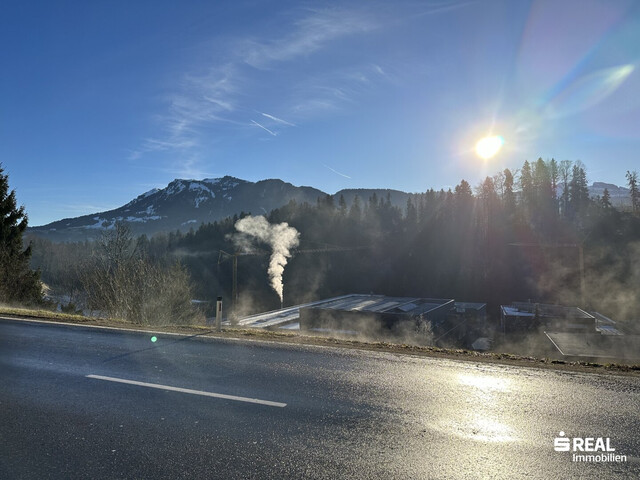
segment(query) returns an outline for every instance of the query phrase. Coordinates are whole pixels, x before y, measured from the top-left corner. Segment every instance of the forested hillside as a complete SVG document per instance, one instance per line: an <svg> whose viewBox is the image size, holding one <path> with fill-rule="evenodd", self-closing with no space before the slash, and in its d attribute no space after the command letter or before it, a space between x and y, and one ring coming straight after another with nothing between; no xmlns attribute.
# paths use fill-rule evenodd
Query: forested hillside
<svg viewBox="0 0 640 480"><path fill-rule="evenodd" d="M286 305L342 294L357 292L404 296L438 297L489 303L489 313L495 313L498 305L519 299L581 306L597 310L618 319L630 321L639 317L640 299L636 289L640 282L640 207L638 203L637 174L628 172L633 207L625 209L613 208L606 188L601 197L589 198L586 172L583 164L540 160L525 163L516 173L507 169L487 178L475 188L463 179L453 190L410 194L403 209L393 205L392 192L384 197L355 198L349 207L345 198L322 197L315 204L291 202L266 216L270 223L286 222L300 231L300 246L284 271L284 300ZM250 253L237 250L233 242L234 224L245 212L222 221L203 224L187 233L176 232L137 238L136 253L157 265L173 266L176 260L186 267L198 299L211 301L221 294L230 305L233 262L219 250L231 253ZM96 243L58 244L34 238L32 266L42 269L42 278L56 293L70 296L73 302L82 303L85 294L80 274L98 249ZM238 255L238 285L241 314L279 308L279 299L269 286L266 270L269 256L252 249L251 255ZM336 246L354 248L334 251Z"/></svg>

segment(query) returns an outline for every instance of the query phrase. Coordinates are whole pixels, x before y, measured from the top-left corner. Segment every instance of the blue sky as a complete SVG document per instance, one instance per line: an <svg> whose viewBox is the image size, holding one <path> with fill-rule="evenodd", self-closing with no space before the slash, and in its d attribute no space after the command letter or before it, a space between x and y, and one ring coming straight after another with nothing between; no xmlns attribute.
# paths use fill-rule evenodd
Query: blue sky
<svg viewBox="0 0 640 480"><path fill-rule="evenodd" d="M155 187L162 187L175 178L201 178L231 175L250 180L279 178L297 185L310 185L331 193L343 188L385 187L417 192L456 185L463 178L475 185L487 175L538 157L580 160L587 166L589 179L624 185L626 169L640 169L640 8L634 1L375 1L305 2L113 1L4 1L0 7L0 159L33 225L114 208ZM473 149L478 138L495 133L506 139L503 149L491 160L480 160Z"/></svg>

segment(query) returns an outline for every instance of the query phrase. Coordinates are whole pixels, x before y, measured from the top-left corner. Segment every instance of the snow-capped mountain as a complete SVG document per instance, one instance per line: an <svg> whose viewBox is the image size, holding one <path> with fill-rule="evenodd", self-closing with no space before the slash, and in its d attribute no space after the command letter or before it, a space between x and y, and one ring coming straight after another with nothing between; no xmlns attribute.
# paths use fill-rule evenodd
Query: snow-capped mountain
<svg viewBox="0 0 640 480"><path fill-rule="evenodd" d="M43 226L29 228L28 232L57 241L71 241L98 238L104 229L112 228L117 221L127 222L135 234L151 234L162 231L188 230L192 227L197 229L201 223L213 222L241 212L250 212L254 214L264 214L291 201L315 203L317 198L325 195L322 191L309 187L300 187L275 179L252 182L228 176L222 178L198 180L175 179L164 189L154 189L140 195L125 205L114 210L57 221Z"/></svg>
<svg viewBox="0 0 640 480"><path fill-rule="evenodd" d="M265 214L294 200L300 203L307 202L313 204L327 193L311 187L298 187L278 179L272 179L252 182L228 176L222 178L198 180L175 179L164 189L154 189L140 195L125 205L114 210L57 221L43 226L28 228L27 232L56 241L75 241L99 238L104 230L111 228L119 221L126 222L135 234L151 234L178 230L187 231L191 228L197 229L201 224L215 221L244 212L256 215ZM375 193L379 200L389 196L394 206L404 209L410 194L398 190L380 189L346 189L333 194L335 206L342 195L349 207L357 195L364 203ZM612 205L625 206L630 204L629 189L595 181L589 188L589 195L593 198L604 195L604 188L608 189ZM562 193L559 187L558 196Z"/></svg>

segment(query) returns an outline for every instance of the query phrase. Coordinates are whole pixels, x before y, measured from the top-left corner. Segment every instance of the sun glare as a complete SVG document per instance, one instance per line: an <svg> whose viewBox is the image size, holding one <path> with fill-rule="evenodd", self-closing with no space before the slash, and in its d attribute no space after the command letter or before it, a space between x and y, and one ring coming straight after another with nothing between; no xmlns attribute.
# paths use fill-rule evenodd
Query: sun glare
<svg viewBox="0 0 640 480"><path fill-rule="evenodd" d="M476 145L476 152L481 158L486 159L492 158L494 156L498 153L504 143L504 139L500 136L489 136L491 137L486 137L479 140Z"/></svg>

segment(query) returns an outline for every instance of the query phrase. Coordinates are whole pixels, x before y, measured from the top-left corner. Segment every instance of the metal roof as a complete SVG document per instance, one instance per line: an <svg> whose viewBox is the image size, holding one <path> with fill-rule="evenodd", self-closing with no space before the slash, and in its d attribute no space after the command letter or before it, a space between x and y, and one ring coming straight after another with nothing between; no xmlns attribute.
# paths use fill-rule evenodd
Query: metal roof
<svg viewBox="0 0 640 480"><path fill-rule="evenodd" d="M606 358L630 360L640 361L640 335L604 335L597 333L587 334L565 333L555 333L545 332L546 335L563 356L574 357Z"/></svg>
<svg viewBox="0 0 640 480"><path fill-rule="evenodd" d="M539 318L573 319L596 320L592 315L577 307L572 307L557 305L534 303L515 302L510 305L501 305L501 309L505 315L516 317L528 317L533 318L537 312Z"/></svg>
<svg viewBox="0 0 640 480"><path fill-rule="evenodd" d="M350 311L357 311L377 313L420 314L428 312L448 304L453 305L453 299L440 299L409 297L390 297L379 295L370 295L354 294L345 298L331 299L312 306L316 308Z"/></svg>
<svg viewBox="0 0 640 480"><path fill-rule="evenodd" d="M514 317L523 317L532 318L535 316L534 313L526 311L522 311L519 309L515 307L510 306L506 306L502 305L501 308L505 315L511 316Z"/></svg>
<svg viewBox="0 0 640 480"><path fill-rule="evenodd" d="M521 312L535 313L537 309L538 315L542 317L571 318L594 319L594 317L580 308L576 307L538 303L513 302L511 305L507 306Z"/></svg>
<svg viewBox="0 0 640 480"><path fill-rule="evenodd" d="M238 326L262 328L274 327L292 329L299 319L300 308L307 308L311 307L337 310L416 315L425 313L449 304L453 307L453 299L440 299L409 297L388 297L380 295L356 294L351 294L317 301L268 312L252 315L239 319Z"/></svg>

